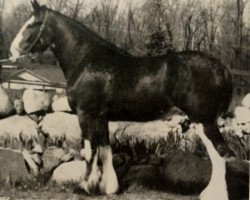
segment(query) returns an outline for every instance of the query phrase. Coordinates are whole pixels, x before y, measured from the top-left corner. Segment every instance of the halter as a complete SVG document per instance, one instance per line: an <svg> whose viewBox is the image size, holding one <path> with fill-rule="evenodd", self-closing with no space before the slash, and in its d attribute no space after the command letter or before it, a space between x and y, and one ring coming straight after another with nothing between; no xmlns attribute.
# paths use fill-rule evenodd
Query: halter
<svg viewBox="0 0 250 200"><path fill-rule="evenodd" d="M30 46L26 51L26 54L30 52L31 49L35 46L37 42L40 38L45 29L45 25L47 18L48 14L46 13L49 11L46 10L45 16L43 20L43 22L35 39Z"/></svg>
<svg viewBox="0 0 250 200"><path fill-rule="evenodd" d="M17 57L17 59L20 58L24 58L28 56L28 54L30 51L36 44L40 38L43 33L45 29L45 25L48 15L47 13L49 12L46 10L45 16L43 20L43 22L36 37L28 49L26 50L24 55ZM0 63L8 62L9 60L11 63L12 59L10 58L6 59L4 59L0 60Z"/></svg>

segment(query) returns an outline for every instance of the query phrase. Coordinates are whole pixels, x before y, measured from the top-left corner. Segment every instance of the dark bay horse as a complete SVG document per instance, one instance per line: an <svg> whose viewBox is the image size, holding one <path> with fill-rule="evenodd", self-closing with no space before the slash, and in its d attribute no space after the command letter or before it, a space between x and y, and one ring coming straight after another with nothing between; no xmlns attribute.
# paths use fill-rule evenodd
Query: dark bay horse
<svg viewBox="0 0 250 200"><path fill-rule="evenodd" d="M72 109L78 116L83 138L85 160L89 162L90 169L86 181L82 181L82 187L88 191L98 185L101 193L108 194L118 192L118 180L112 164L112 154L109 139L108 120L116 121L120 120L133 121L149 121L159 119L165 115L174 104L185 112L193 122L202 123L206 134L216 147L221 150L225 149L224 141L219 132L217 125L217 117L227 111L232 95L232 81L229 71L219 61L204 54L196 52L172 53L163 56L149 57L136 57L131 55L100 37L82 24L44 6L41 6L34 0L32 2L34 11L32 17L24 24L11 45L11 52L13 57L18 57L27 53L44 52L49 46L59 62L67 81L67 90L69 102ZM98 168L96 163L99 158L102 163L101 174L98 178Z"/></svg>

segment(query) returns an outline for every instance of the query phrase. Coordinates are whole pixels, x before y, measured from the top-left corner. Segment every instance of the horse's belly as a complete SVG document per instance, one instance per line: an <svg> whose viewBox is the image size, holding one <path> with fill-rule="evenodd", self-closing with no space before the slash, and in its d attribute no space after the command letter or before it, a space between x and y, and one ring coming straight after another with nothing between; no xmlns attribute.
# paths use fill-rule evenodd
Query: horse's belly
<svg viewBox="0 0 250 200"><path fill-rule="evenodd" d="M162 118L169 110L171 108L171 104L167 101L163 101L159 99L156 98L150 102L149 101L133 102L122 103L116 102L109 106L109 120L114 121L135 121L142 122L151 121Z"/></svg>

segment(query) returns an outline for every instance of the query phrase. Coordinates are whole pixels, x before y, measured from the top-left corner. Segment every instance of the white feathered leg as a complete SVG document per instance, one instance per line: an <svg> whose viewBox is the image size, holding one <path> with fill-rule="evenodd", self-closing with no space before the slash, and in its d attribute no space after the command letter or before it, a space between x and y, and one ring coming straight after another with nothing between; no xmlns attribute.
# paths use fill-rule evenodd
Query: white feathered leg
<svg viewBox="0 0 250 200"><path fill-rule="evenodd" d="M97 165L98 159L99 150L98 147L94 156L93 162L91 166L91 171L90 173L87 181L85 180L84 180L80 183L80 187L85 190L89 195L93 189L94 190L99 184L100 172ZM81 150L80 155L85 158L87 162L89 162L91 158L92 154L91 145L89 140L84 140L85 148Z"/></svg>
<svg viewBox="0 0 250 200"><path fill-rule="evenodd" d="M119 188L117 176L113 166L112 157L112 151L110 145L105 145L107 146L100 146L99 149L100 149L99 156L102 162L103 166L103 171L100 183L100 192L103 194L112 194L117 192Z"/></svg>

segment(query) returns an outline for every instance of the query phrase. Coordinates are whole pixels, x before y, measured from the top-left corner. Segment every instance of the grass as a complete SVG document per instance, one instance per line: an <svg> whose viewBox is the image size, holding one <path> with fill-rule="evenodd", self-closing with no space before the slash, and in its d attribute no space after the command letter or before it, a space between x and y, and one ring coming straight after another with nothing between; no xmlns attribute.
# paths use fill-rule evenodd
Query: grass
<svg viewBox="0 0 250 200"><path fill-rule="evenodd" d="M27 199L27 200L32 199L41 199L45 200L52 199L58 199L63 200L70 199L75 200L73 199L80 200L93 200L91 199L100 200L107 200L105 199L112 200L195 200L199 198L196 196L184 196L176 194L172 194L159 191L156 191L144 190L131 193L126 192L122 194L105 196L103 195L91 196L84 194L75 193L72 189L66 187L62 188L63 187L52 187L40 188L40 190L36 191L31 190L29 189L25 191L23 191L17 188L11 188L7 189L1 188L0 191L0 198L1 200L6 199L10 200Z"/></svg>
<svg viewBox="0 0 250 200"><path fill-rule="evenodd" d="M73 200L130 200L195 200L199 198L196 196L185 196L176 194L168 193L156 190L149 190L142 186L138 185L133 185L133 190L128 190L116 195L88 195L78 188L78 185L70 182L66 184L62 185L58 185L54 182L48 181L48 177L40 176L35 180L31 180L16 184L15 186L11 185L7 185L3 183L0 183L0 200L19 200L23 199L28 200L38 199L45 200L53 199L68 200L68 199Z"/></svg>

